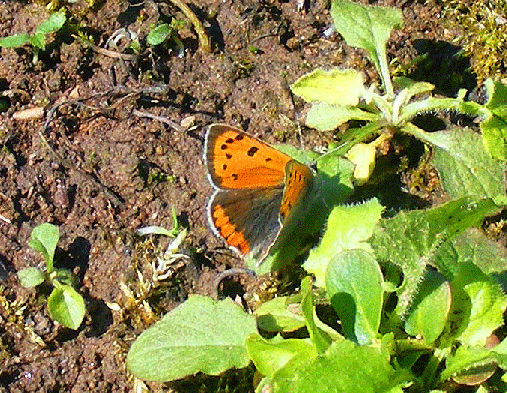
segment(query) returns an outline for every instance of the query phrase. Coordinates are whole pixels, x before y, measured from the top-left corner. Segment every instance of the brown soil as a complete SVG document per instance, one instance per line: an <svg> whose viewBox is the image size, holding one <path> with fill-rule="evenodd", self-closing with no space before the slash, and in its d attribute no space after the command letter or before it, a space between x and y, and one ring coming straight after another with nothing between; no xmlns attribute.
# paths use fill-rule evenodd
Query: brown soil
<svg viewBox="0 0 507 393"><path fill-rule="evenodd" d="M0 50L0 89L9 100L10 109L0 114L0 136L3 149L0 155L0 337L0 392L134 392L135 380L125 369L125 356L133 340L160 315L175 307L191 293L215 295L214 278L226 268L241 265L208 230L205 206L211 191L202 158L203 138L207 124L218 121L236 125L269 142L283 141L308 147L322 146L339 135L324 135L305 129L298 135L304 104L290 94L289 84L316 67L353 67L364 70L369 81L376 80L377 74L362 52L348 47L336 33L327 38L323 33L331 24L327 0L304 1L300 11L295 1L275 0L202 0L191 7L204 23L213 45L211 55L199 51L197 36L189 24L179 32L185 50L180 54L173 41L154 49L145 44L145 37L157 20L186 19L171 3L150 2L131 4L121 0L110 0L90 10L84 0L67 6L72 19L97 45L93 49L72 36L72 30L60 31L34 66L31 47ZM459 37L459 30L440 18L440 5L408 0L382 3L403 10L405 26L394 33L387 49L394 63L412 71L412 76L436 83L441 93L456 93L438 57L450 59L457 49L446 43ZM87 299L86 319L77 331L67 330L50 319L45 302L47 291L21 288L15 272L30 266L42 266L42 257L27 245L33 227L47 221L59 226L61 234L57 256L58 265L72 269L82 279L78 289ZM191 258L176 260L169 279L159 281L157 288L147 288L153 273L151 265L166 247L170 239L160 236L151 238L135 236L135 229L151 225L172 228L171 210L174 206L181 224L190 229L182 250ZM44 6L23 1L0 2L0 37L20 32L32 32L48 15ZM97 50L121 27L137 34L141 43L140 53L123 59ZM224 379L198 378L186 384L163 385L147 383L152 390L211 391ZM230 281L226 294L247 292L257 289L263 279L240 277ZM45 107L46 115L40 119L14 120L14 113L32 107ZM432 54L438 60L426 68L414 67L410 61L423 52ZM141 114L160 116L179 124L176 128ZM112 52L134 53L124 48L124 38ZM240 377L236 375L226 384L231 388ZM143 307L141 300L148 299L153 310ZM149 90L165 84L164 92Z"/></svg>

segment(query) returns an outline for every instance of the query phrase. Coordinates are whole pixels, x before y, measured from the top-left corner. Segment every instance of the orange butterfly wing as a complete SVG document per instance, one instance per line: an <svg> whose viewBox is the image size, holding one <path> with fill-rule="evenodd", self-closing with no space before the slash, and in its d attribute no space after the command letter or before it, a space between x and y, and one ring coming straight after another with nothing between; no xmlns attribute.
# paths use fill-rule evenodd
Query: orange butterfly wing
<svg viewBox="0 0 507 393"><path fill-rule="evenodd" d="M276 239L281 228L278 217L282 198L282 188L275 187L270 189L254 189L218 191L214 194L208 206L210 225L216 233L225 239L228 245L244 256L249 254L254 258L263 259Z"/></svg>
<svg viewBox="0 0 507 393"><path fill-rule="evenodd" d="M289 217L292 212L294 212L312 187L314 178L312 170L307 166L294 160L290 160L285 167L285 176L284 181L285 185L284 190L283 197L279 213L282 224Z"/></svg>
<svg viewBox="0 0 507 393"><path fill-rule="evenodd" d="M206 136L205 155L209 176L212 183L220 189L242 189L265 188L279 185L283 183L285 166L291 160L289 156L254 138L235 128L225 125L215 124L210 127Z"/></svg>

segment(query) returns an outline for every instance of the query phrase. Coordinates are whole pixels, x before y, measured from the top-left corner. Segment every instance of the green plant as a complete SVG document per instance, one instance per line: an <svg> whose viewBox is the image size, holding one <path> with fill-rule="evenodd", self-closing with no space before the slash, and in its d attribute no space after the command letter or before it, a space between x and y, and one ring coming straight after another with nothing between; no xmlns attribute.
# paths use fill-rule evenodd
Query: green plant
<svg viewBox="0 0 507 393"><path fill-rule="evenodd" d="M126 365L139 378L160 381L173 380L200 372L215 376L232 367L244 367L252 361L263 378L255 391L286 392L420 392L456 389L461 385L481 386L478 391L505 391L503 374L507 367L507 341L504 330L503 314L507 307L507 297L504 292L507 251L477 229L487 217L497 215L506 205L504 173L507 156L507 86L491 80L485 82L488 98L484 105L464 101L465 92L461 91L456 99L431 97L432 84L400 78L391 81L385 47L391 29L401 24L401 12L383 7L368 7L339 0L332 0L331 12L336 28L349 44L367 50L381 77L383 94L375 86L365 87L361 73L351 70L314 71L292 84L293 92L313 103L306 120L307 124L321 130L331 130L350 120L362 120L366 125L348 130L339 146L323 156L284 147L285 152L301 161L316 160L318 169L313 196L300 210L301 220L283 231L280 240L260 266L253 261L246 262L259 273L266 273L294 259L307 236L325 227L318 246L311 250L302 267L314 277L302 279L300 293L278 297L261 305L252 317L230 300L217 301L201 296L192 296L140 336L130 350ZM387 212L376 198L354 205L343 204L354 191L354 184L368 182L376 161L376 147L398 133L408 134L427 144L433 151L431 163L437 170L449 201L425 210ZM481 135L465 127L427 133L412 122L418 114L440 111L458 111L480 120ZM301 338L301 329L307 330L306 338Z"/></svg>
<svg viewBox="0 0 507 393"><path fill-rule="evenodd" d="M62 28L66 20L65 12L61 11L52 14L38 26L34 34L22 33L0 38L0 47L9 48L18 48L28 43L33 46L34 51L33 58L33 63L37 64L40 50L45 50L47 37L50 34L56 32Z"/></svg>
<svg viewBox="0 0 507 393"><path fill-rule="evenodd" d="M158 25L149 32L146 38L147 43L154 46L158 45L162 43L166 40L173 37L179 28L183 26L184 22L176 21L178 20L173 20L170 24L164 23Z"/></svg>
<svg viewBox="0 0 507 393"><path fill-rule="evenodd" d="M178 34L178 30L182 28L186 23L173 19L170 24L164 23L160 24L153 29L149 32L146 38L146 42L150 45L155 46L159 45L169 40L173 41L176 47L176 51L181 58L184 54L185 47Z"/></svg>
<svg viewBox="0 0 507 393"><path fill-rule="evenodd" d="M59 238L59 230L57 226L48 223L44 223L34 228L31 235L30 246L35 250L43 254L46 266L46 271L33 267L27 268L20 270L17 274L21 284L26 288L34 287L46 282L54 287L48 299L48 308L52 318L68 328L77 329L80 325L83 319L85 311L85 306L83 297L73 288L77 280L73 273L65 269L54 269L53 264L54 255Z"/></svg>

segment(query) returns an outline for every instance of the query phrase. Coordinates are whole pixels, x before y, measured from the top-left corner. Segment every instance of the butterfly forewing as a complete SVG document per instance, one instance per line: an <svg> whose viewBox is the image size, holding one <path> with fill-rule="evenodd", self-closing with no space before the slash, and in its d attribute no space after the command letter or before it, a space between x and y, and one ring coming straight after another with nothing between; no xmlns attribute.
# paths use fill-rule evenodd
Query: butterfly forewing
<svg viewBox="0 0 507 393"><path fill-rule="evenodd" d="M284 184L284 168L291 158L285 154L274 149L268 145L236 129L229 126L217 124L210 127L206 136L206 145L205 150L207 166L210 179L215 186L222 189L244 189L267 188Z"/></svg>

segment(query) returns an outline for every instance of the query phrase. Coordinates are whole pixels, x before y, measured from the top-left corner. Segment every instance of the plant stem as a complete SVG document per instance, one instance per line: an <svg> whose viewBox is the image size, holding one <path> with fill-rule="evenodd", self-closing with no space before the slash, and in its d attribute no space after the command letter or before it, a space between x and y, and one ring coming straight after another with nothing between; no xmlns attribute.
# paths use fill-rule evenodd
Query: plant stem
<svg viewBox="0 0 507 393"><path fill-rule="evenodd" d="M435 375L437 371L439 365L444 357L445 350L440 350L437 348L434 353L430 358L428 363L424 370L423 375L422 373L421 379L423 386L424 391L428 391L434 386L435 382Z"/></svg>
<svg viewBox="0 0 507 393"><path fill-rule="evenodd" d="M471 116L484 116L487 110L480 104L473 102L463 102L462 100L453 98L437 98L431 97L424 100L411 103L401 108L398 123L408 122L418 114L441 110L452 110Z"/></svg>
<svg viewBox="0 0 507 393"><path fill-rule="evenodd" d="M324 154L317 159L317 161L324 160L329 157L336 156L342 156L346 154L353 146L359 143L363 142L371 137L377 133L381 129L387 126L389 123L382 121L376 121L378 122L373 122L363 127L356 129L349 129L342 140L340 145L336 148Z"/></svg>
<svg viewBox="0 0 507 393"><path fill-rule="evenodd" d="M206 53L211 53L211 47L209 38L206 33L203 25L193 11L181 0L165 0L172 3L180 9L190 21L193 25L196 32L198 36L199 41L199 45L202 51Z"/></svg>
<svg viewBox="0 0 507 393"><path fill-rule="evenodd" d="M387 62L387 55L384 53L383 55L378 57L379 64L380 74L383 84L387 98L390 99L394 98L394 91L393 86L391 80L389 69ZM384 51L385 53L385 48Z"/></svg>

